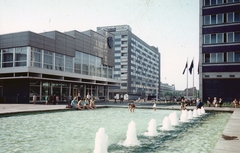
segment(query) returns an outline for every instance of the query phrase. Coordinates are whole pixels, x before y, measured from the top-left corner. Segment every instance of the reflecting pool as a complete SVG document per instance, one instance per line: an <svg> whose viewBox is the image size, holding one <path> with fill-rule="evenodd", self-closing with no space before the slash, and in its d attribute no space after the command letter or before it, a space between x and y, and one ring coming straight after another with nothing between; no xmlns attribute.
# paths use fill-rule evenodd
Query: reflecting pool
<svg viewBox="0 0 240 153"><path fill-rule="evenodd" d="M12 116L8 117L1 117L0 120L1 125L0 128L0 152L8 153L12 152L41 153L51 153L55 152L62 153L93 153L95 146L95 140L96 132L98 132L99 128L104 128L105 132L108 137L108 152L120 153L127 152L145 153L150 152L164 153L169 152L202 152L206 153L212 151L216 143L221 136L223 130L231 115L231 113L219 113L209 112L199 117L194 118L188 122L179 122L179 126L173 126L173 130L167 131L162 131L161 129L164 117L167 116L173 112L173 110L160 110L154 111L151 109L135 109L134 113L129 112L126 108L100 108L102 109L79 111L75 111L53 112L36 114ZM131 121L135 121L137 138L140 142L139 146L126 147L122 145L126 139L126 135L128 130L128 126ZM148 124L152 118L156 121L158 136L147 136L143 134L148 131ZM181 114L180 110L176 112L179 119L180 119Z"/></svg>

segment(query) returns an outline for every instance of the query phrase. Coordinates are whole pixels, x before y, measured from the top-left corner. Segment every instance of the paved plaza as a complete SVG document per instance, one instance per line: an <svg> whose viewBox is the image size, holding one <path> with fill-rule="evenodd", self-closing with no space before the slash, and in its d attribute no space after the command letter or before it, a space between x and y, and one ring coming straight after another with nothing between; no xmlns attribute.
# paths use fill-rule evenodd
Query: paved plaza
<svg viewBox="0 0 240 153"><path fill-rule="evenodd" d="M216 107L218 108L212 107L205 107L205 110L208 111L230 112L232 112L232 114L228 122L223 131L222 135L219 139L214 148L213 153L235 153L239 152L240 138L240 108L236 108L222 107L223 108ZM69 111L72 109L65 108L65 104L56 105L52 105L36 104L37 105L29 104L0 104L0 116L8 116L21 113L45 112L48 111ZM118 107L127 108L127 102L122 103L104 102L96 102L96 107L101 108ZM176 110L180 110L180 105L157 104L157 111L163 109ZM152 104L154 103L148 102L143 102L139 103L135 103L137 108L150 109L152 109ZM186 108L189 110L192 110L196 107L192 106L190 106Z"/></svg>

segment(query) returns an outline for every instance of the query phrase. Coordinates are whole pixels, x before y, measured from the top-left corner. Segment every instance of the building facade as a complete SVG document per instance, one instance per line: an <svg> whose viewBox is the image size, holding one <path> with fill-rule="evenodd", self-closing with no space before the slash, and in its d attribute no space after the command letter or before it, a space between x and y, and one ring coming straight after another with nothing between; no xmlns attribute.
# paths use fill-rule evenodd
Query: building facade
<svg viewBox="0 0 240 153"><path fill-rule="evenodd" d="M118 86L119 81L114 79L113 75L114 65L114 48L108 47L113 44L113 41L107 41L115 36L105 31L94 32L90 30L85 32L71 31L63 33L56 31L45 32L38 34L30 31L7 34L0 35L0 92L1 102L10 103L27 103L32 102L32 98L34 94L37 95L37 102L45 102L45 95L54 95L59 97L60 101L66 102L69 95L76 96L79 94L84 97L89 93L92 97L108 99L109 92L108 88L111 86Z"/></svg>
<svg viewBox="0 0 240 153"><path fill-rule="evenodd" d="M207 97L213 98L214 97L221 98L225 101L231 102L235 98L240 99L240 93L238 89L240 85L240 0L200 0L200 33L199 70L199 75L200 80L199 93L201 98L206 101Z"/></svg>
<svg viewBox="0 0 240 153"><path fill-rule="evenodd" d="M148 44L132 33L131 27L127 25L118 25L120 26L115 26L97 27L97 31L107 31L115 35L115 59L114 78L121 81L120 87L111 88L111 94L112 98L115 94L128 94L130 99L135 99L139 97L145 97L155 96L160 94L160 54L157 48L153 46L149 46Z"/></svg>

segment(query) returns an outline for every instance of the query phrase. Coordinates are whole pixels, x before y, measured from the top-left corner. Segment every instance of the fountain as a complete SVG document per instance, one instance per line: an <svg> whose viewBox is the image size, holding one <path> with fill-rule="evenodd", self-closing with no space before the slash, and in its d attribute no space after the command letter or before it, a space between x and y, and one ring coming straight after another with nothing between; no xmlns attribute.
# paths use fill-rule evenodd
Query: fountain
<svg viewBox="0 0 240 153"><path fill-rule="evenodd" d="M156 129L157 125L156 127L156 120L155 119L151 119L149 123L148 124L148 132L145 132L144 135L147 136L157 136L158 134L157 130Z"/></svg>
<svg viewBox="0 0 240 153"><path fill-rule="evenodd" d="M108 141L108 137L105 133L105 129L103 128L99 128L98 132L96 133L95 142L95 146L94 153L107 153Z"/></svg>
<svg viewBox="0 0 240 153"><path fill-rule="evenodd" d="M164 130L169 131L167 130L172 130L173 129L169 118L168 116L165 116L163 121L162 126L160 129L164 131Z"/></svg>
<svg viewBox="0 0 240 153"><path fill-rule="evenodd" d="M135 122L133 121L131 121L128 126L128 130L126 135L127 137L125 141L123 142L123 146L128 146L126 147L131 146L139 146L140 144L140 142L137 138L136 129Z"/></svg>
<svg viewBox="0 0 240 153"><path fill-rule="evenodd" d="M193 114L192 110L189 110L188 113L188 118L189 120L193 119Z"/></svg>
<svg viewBox="0 0 240 153"><path fill-rule="evenodd" d="M169 116L170 121L172 126L178 126L179 124L179 119L178 119L176 111L172 112Z"/></svg>
<svg viewBox="0 0 240 153"><path fill-rule="evenodd" d="M199 117L199 116L196 109L194 109L193 112L193 117L196 117L194 118L198 117Z"/></svg>
<svg viewBox="0 0 240 153"><path fill-rule="evenodd" d="M204 107L201 107L201 114L205 114L205 110Z"/></svg>
<svg viewBox="0 0 240 153"><path fill-rule="evenodd" d="M182 152L194 152L199 146L199 142L204 142L203 147L200 147L201 152L211 152L219 138L224 128L232 114L230 113L221 113L211 111L191 121L186 124L182 122L176 127L172 126L174 130L170 131L159 131L164 117L169 115L174 110L169 110L153 111L149 109L139 109L134 113L130 114L126 113L127 117L123 117L123 112L126 112L125 108L102 108L91 111L63 111L27 114L21 115L12 115L8 117L0 117L1 126L0 127L1 134L0 152L22 152L26 153L39 152L71 152L92 153L103 150L102 152L113 152L117 153L122 152ZM136 124L136 132L134 129L135 137L140 145L136 146L125 147L122 143L126 140L126 136L128 125L133 120ZM151 119L155 119L157 123L157 127L158 135L153 137L143 135L144 132L147 132L147 126ZM97 135L103 135L101 141L106 141L102 139L108 137L107 142L102 144L100 142L95 144L99 139ZM79 116L91 116L87 120L81 119L79 121ZM182 111L176 111L179 120ZM100 126L104 128L107 135L103 134L103 129L99 130ZM214 133L214 137L210 137L208 136ZM195 132L186 132L186 130L193 131ZM106 148L101 150L100 146ZM40 143L41 147L36 144ZM22 123L18 123L20 119Z"/></svg>
<svg viewBox="0 0 240 153"><path fill-rule="evenodd" d="M201 110L202 109L197 109L197 113L199 117L200 116L202 115Z"/></svg>
<svg viewBox="0 0 240 153"><path fill-rule="evenodd" d="M182 122L188 122L188 115L187 110L182 110L180 120Z"/></svg>

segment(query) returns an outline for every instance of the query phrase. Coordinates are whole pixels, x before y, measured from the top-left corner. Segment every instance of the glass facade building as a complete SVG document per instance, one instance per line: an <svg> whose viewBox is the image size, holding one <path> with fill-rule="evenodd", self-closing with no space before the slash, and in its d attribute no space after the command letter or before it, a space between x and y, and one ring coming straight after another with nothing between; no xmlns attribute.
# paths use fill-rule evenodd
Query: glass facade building
<svg viewBox="0 0 240 153"><path fill-rule="evenodd" d="M238 88L240 85L240 0L201 0L200 3L200 51L199 57L200 61L199 64L200 92L200 96L205 102L208 96L212 99L214 97L221 98L225 101L231 102L236 97L239 101L240 95Z"/></svg>
<svg viewBox="0 0 240 153"><path fill-rule="evenodd" d="M114 57L115 61L114 74L114 78L121 81L120 87L115 87L111 88L110 94L112 97L116 94L128 94L130 99L136 99L139 97L143 97L141 98L153 96L160 95L160 54L158 48L149 45L131 32L131 27L127 25L118 25L120 26L115 26L97 27L97 31L105 30L115 35L115 55Z"/></svg>
<svg viewBox="0 0 240 153"><path fill-rule="evenodd" d="M113 73L114 65L114 49L109 47L107 39L110 38L114 38L114 35L104 31L95 32L91 30L83 32L73 31L63 33L56 31L47 32L38 34L29 31L9 34L0 35L0 98L1 102L28 103L32 101L33 94L36 94L38 102L45 102L45 95L55 95L59 96L61 101L66 101L68 95L77 96L78 92L83 97L89 93L92 97L108 99L109 95L109 90L107 89L111 86L118 86L119 82L118 80L114 79Z"/></svg>

